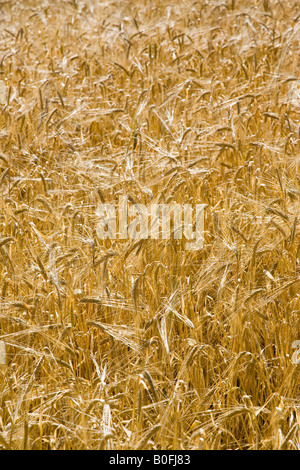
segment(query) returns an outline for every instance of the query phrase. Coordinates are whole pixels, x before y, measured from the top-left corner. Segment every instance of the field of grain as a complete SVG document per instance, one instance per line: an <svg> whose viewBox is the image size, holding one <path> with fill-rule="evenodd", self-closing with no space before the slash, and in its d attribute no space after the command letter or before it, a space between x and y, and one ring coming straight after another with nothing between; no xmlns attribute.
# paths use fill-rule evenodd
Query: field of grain
<svg viewBox="0 0 300 470"><path fill-rule="evenodd" d="M4 449L150 449L154 450L229 449L300 449L300 368L296 341L300 340L300 216L300 3L296 0L169 0L72 0L9 0L0 2L0 447ZM183 239L100 239L97 235L99 203L116 204L123 194L133 203L205 204L205 246L199 251L186 251Z"/></svg>

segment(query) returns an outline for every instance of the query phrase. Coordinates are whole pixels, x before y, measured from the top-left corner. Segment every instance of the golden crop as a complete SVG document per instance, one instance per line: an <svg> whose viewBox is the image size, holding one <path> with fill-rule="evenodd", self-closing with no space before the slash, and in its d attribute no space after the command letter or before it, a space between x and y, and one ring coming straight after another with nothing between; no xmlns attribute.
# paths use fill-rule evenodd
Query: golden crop
<svg viewBox="0 0 300 470"><path fill-rule="evenodd" d="M299 216L300 174L300 3L295 0L184 0L114 0L29 0L11 1L0 2L0 446L5 449L300 449L300 374L295 341L300 340L300 225ZM114 240L97 238L97 207L104 202L116 204L120 195L127 195L132 203L206 204L204 249L187 252L183 240Z"/></svg>

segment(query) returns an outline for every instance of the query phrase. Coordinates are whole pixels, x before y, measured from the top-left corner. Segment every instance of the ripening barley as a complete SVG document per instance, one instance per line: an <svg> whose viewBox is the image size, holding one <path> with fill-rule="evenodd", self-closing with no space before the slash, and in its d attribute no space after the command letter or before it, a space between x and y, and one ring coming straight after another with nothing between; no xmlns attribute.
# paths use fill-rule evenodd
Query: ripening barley
<svg viewBox="0 0 300 470"><path fill-rule="evenodd" d="M237 450L300 449L299 373L300 203L300 3L295 0L162 1L30 0L19 2L1 1L0 64L0 449L61 450Z"/></svg>

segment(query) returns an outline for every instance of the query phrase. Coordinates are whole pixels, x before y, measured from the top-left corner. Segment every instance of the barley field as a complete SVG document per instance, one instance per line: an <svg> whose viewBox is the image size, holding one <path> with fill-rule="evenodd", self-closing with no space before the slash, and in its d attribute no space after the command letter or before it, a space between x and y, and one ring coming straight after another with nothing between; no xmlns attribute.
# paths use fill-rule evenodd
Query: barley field
<svg viewBox="0 0 300 470"><path fill-rule="evenodd" d="M300 320L300 3L296 0L169 0L72 0L9 0L0 2L0 445L1 449L53 450L108 449L115 450L300 450ZM202 250L186 250L184 239L101 239L97 234L99 203L117 204L123 194L134 204L206 204L204 242Z"/></svg>

